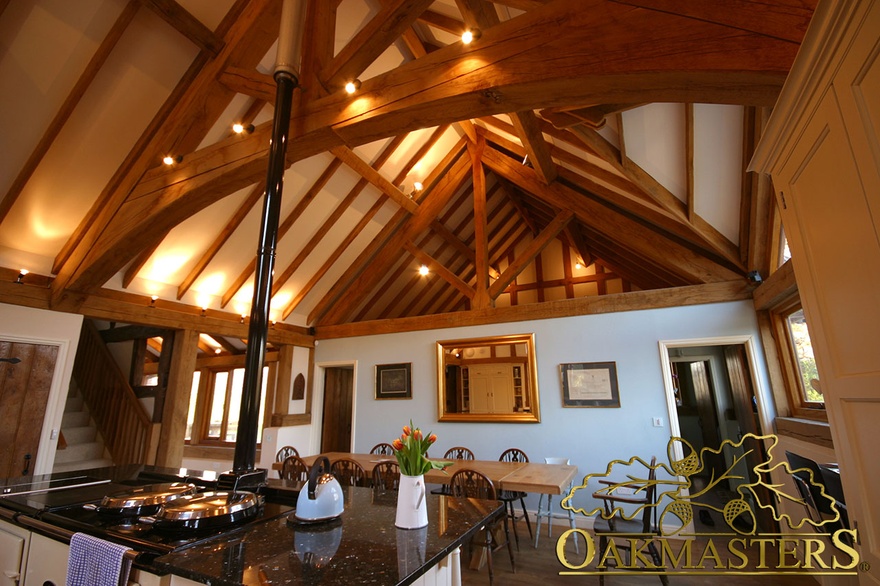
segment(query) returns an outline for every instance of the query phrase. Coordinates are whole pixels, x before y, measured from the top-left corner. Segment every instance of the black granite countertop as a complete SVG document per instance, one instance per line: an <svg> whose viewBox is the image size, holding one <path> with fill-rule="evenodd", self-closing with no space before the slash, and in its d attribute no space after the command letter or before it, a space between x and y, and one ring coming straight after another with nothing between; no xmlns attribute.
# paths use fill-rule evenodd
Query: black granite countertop
<svg viewBox="0 0 880 586"><path fill-rule="evenodd" d="M427 500L429 523L426 528L404 530L395 527L396 493L349 487L345 489L345 510L340 518L325 523L309 524L300 522L290 515L251 527L227 537L219 537L155 559L153 564L160 573L171 573L211 585L354 584L403 585L411 583L473 535L484 523L487 518L503 514L503 507L497 502L455 498L429 494Z"/></svg>
<svg viewBox="0 0 880 586"><path fill-rule="evenodd" d="M325 523L307 524L297 521L292 513L301 484L269 478L258 490L266 499L266 520L257 520L214 536L200 539L164 555L144 553L135 558L134 566L157 574L173 574L211 585L349 584L402 585L410 584L466 541L489 519L504 514L504 507L498 502L455 498L431 494L426 495L429 524L424 529L404 530L395 528L397 492L349 487L344 489L345 507L341 518ZM0 486L0 517L66 542L73 531L85 531L107 539L113 539L89 527L68 526L59 521L60 531L55 531L52 511L99 499L110 490L151 482L187 480L207 489L216 485L212 474L200 471L132 465L68 473L1 480ZM38 524L26 523L24 517L35 519Z"/></svg>

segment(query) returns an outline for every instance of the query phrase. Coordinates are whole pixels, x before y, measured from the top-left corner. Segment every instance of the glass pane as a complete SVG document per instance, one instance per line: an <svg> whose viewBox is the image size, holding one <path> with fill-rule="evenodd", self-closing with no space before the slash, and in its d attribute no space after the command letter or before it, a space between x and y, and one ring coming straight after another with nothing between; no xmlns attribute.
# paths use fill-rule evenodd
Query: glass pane
<svg viewBox="0 0 880 586"><path fill-rule="evenodd" d="M199 370L194 372L188 411L185 440L191 440L196 406L201 372Z"/></svg>
<svg viewBox="0 0 880 586"><path fill-rule="evenodd" d="M789 245L784 229L781 232L781 244L780 259L779 266L790 260L791 256Z"/></svg>
<svg viewBox="0 0 880 586"><path fill-rule="evenodd" d="M808 329L803 310L802 308L788 316L788 325L792 341L795 349L798 365L806 395L805 400L811 402L824 402L824 398L821 392L815 388L812 382L819 379Z"/></svg>
<svg viewBox="0 0 880 586"><path fill-rule="evenodd" d="M223 414L226 397L226 390L228 378L228 372L216 372L214 379L212 394L210 416L207 437L212 438L219 439L221 432L223 420Z"/></svg>
<svg viewBox="0 0 880 586"><path fill-rule="evenodd" d="M228 417L227 431L224 440L233 443L236 439L241 407L241 400L244 378L244 368L237 368L232 371L233 376L230 397L230 403Z"/></svg>

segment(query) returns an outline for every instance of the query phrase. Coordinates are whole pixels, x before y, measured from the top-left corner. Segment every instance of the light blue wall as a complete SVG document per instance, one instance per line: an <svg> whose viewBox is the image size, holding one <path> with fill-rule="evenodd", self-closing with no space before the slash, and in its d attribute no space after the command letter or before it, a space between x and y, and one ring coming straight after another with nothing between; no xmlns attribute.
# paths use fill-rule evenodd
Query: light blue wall
<svg viewBox="0 0 880 586"><path fill-rule="evenodd" d="M357 361L355 397L355 452L366 452L379 441L391 441L410 419L424 430L438 434L437 448L430 453L439 457L449 446L462 445L470 447L479 459L496 459L506 447L521 447L533 461L542 461L545 456L565 456L580 468L578 479L587 474L604 471L609 460L637 455L649 460L652 454L665 461L669 421L658 342L733 336L751 336L758 341L757 324L752 302L744 301L694 306L593 315L535 321L328 340L321 340L315 350L315 363ZM535 336L542 422L535 424L438 423L435 341L439 340L534 332ZM616 361L622 408L563 408L559 363ZM413 400L374 400L373 365L400 362L412 362ZM768 388L764 356L756 343L760 387ZM652 425L652 417L662 417L665 426L659 428Z"/></svg>

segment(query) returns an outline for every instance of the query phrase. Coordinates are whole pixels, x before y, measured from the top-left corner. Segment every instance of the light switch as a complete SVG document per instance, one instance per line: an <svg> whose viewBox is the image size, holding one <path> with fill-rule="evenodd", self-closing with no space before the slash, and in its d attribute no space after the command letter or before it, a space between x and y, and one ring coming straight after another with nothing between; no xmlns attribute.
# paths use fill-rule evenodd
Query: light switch
<svg viewBox="0 0 880 586"><path fill-rule="evenodd" d="M654 417L653 419L652 417L653 426L656 427L663 427L663 419L660 417Z"/></svg>

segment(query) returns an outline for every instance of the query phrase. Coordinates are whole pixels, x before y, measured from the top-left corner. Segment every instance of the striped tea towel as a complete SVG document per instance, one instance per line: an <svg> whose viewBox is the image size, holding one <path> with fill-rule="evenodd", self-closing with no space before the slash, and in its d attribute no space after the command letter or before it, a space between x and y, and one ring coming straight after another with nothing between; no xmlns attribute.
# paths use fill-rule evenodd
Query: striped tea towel
<svg viewBox="0 0 880 586"><path fill-rule="evenodd" d="M116 586L127 584L128 576L132 561L124 556L129 548L82 533L76 533L71 537L66 586Z"/></svg>

